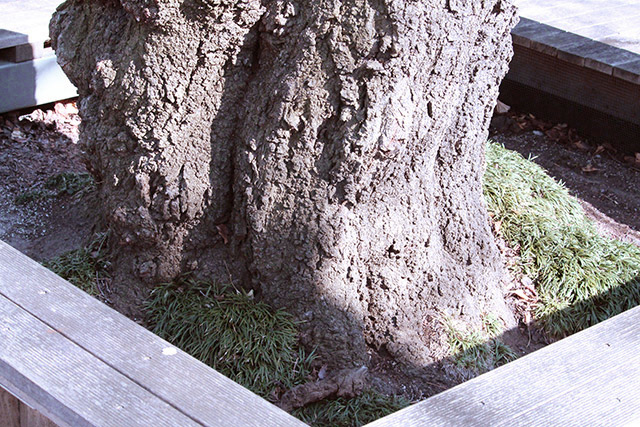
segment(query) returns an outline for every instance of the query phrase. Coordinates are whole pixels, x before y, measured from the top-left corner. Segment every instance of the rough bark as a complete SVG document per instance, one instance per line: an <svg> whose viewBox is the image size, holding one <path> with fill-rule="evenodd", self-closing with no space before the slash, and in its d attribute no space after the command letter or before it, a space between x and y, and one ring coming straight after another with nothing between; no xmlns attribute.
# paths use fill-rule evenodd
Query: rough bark
<svg viewBox="0 0 640 427"><path fill-rule="evenodd" d="M135 286L128 287L125 278L133 275L153 284L193 269L223 281L230 275L258 288L266 300L306 320L304 336L337 364L367 363L367 349L384 349L404 361L421 366L434 361L435 324L444 314L477 319L483 311L507 316L500 289L501 265L489 227L481 191L486 131L511 52L509 31L515 22L513 3L503 0L456 1L452 0L261 0L69 0L56 12L50 29L60 64L79 89L83 137L94 173L99 177L105 216L117 239L120 292L135 295Z"/></svg>

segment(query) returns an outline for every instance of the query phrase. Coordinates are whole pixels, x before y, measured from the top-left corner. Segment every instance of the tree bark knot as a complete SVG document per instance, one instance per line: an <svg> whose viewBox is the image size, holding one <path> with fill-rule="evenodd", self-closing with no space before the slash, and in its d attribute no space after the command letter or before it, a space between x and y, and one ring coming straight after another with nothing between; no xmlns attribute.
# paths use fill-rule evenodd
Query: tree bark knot
<svg viewBox="0 0 640 427"><path fill-rule="evenodd" d="M512 52L509 30L515 23L515 9L510 1L308 0L219 1L199 0L67 0L56 13L51 24L52 41L64 70L78 87L82 120L81 137L92 170L98 177L105 221L113 231L117 289L136 304L155 282L168 281L194 268L200 277L240 281L270 303L304 319L302 335L313 336L320 356L335 366L359 366L369 360L367 351L385 349L408 365L425 366L434 362L432 347L439 345L427 333L433 312L476 319L485 311L508 317L499 286L502 269L482 197L483 152L490 118Z"/></svg>

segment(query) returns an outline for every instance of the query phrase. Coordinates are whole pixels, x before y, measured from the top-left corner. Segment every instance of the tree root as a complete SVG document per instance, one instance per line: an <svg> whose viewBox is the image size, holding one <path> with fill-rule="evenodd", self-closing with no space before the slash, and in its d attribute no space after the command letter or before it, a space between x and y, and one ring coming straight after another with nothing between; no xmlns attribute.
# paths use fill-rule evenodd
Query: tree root
<svg viewBox="0 0 640 427"><path fill-rule="evenodd" d="M355 369L345 369L340 371L329 377L297 386L286 392L277 403L279 407L286 411L305 406L305 405L322 400L333 395L340 397L350 398L359 395L364 389L367 367L363 366Z"/></svg>

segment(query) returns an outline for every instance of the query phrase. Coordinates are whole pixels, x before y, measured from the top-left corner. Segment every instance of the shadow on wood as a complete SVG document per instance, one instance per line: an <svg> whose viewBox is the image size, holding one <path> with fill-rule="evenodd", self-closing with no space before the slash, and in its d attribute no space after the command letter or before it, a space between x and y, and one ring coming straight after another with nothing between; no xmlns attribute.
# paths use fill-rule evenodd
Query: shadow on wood
<svg viewBox="0 0 640 427"><path fill-rule="evenodd" d="M54 427L58 425L56 424L12 395L4 389L0 388L0 427Z"/></svg>
<svg viewBox="0 0 640 427"><path fill-rule="evenodd" d="M233 420L233 425L279 426L304 424L154 335L76 288L0 241L0 342L0 385L61 425L220 425ZM371 424L375 426L395 425L594 424L602 423L619 425L638 420L640 397L636 385L640 380L640 335L637 331L640 320L640 306L601 323ZM37 416L18 408L15 398L3 392L0 397L3 420L39 420ZM597 298L619 297L615 289ZM595 322L612 312L593 316ZM439 369L440 362L430 368Z"/></svg>

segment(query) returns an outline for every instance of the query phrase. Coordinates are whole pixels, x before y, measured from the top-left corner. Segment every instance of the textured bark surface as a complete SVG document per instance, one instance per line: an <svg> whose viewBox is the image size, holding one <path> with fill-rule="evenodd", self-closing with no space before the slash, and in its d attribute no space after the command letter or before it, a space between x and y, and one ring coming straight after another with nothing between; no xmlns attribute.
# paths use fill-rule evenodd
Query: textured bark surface
<svg viewBox="0 0 640 427"><path fill-rule="evenodd" d="M153 283L193 269L223 281L231 275L261 290L266 300L306 320L303 339L320 346L320 354L341 365L368 362L367 349L385 349L395 357L420 367L434 361L439 337L433 332L443 315L476 319L485 311L508 317L501 294L501 265L489 226L481 190L486 129L511 52L509 31L516 21L511 1L397 0L220 1L200 0L68 0L56 13L50 29L60 64L79 89L82 135L94 173L100 177L105 216L117 239L120 292L136 297L136 286L127 286L127 276Z"/></svg>

